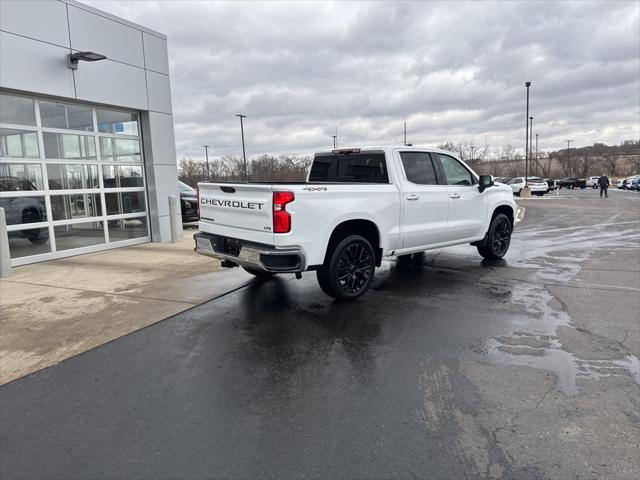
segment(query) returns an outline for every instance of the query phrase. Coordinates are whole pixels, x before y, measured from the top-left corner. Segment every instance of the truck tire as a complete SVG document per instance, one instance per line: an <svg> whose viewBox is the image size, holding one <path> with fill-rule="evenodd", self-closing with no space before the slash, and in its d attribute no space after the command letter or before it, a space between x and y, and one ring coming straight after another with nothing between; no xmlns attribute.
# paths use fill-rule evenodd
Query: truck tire
<svg viewBox="0 0 640 480"><path fill-rule="evenodd" d="M275 275L276 274L272 272L268 272L261 270L243 266L242 268L248 273L258 278L269 278Z"/></svg>
<svg viewBox="0 0 640 480"><path fill-rule="evenodd" d="M373 278L375 269L375 252L369 241L360 235L351 235L338 242L329 254L326 263L316 271L318 282L322 290L328 295L339 300L353 300L362 295L369 287Z"/></svg>
<svg viewBox="0 0 640 480"><path fill-rule="evenodd" d="M511 222L507 216L500 213L495 216L492 220L487 235L486 242L477 246L478 253L483 257L489 259L500 259L507 253L510 243L512 228Z"/></svg>

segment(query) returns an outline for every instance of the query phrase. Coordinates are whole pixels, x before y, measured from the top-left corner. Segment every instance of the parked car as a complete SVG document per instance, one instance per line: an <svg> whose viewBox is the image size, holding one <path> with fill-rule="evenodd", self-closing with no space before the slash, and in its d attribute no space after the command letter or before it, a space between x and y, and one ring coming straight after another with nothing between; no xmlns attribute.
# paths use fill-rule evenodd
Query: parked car
<svg viewBox="0 0 640 480"><path fill-rule="evenodd" d="M6 224L11 225L26 224L42 222L46 221L46 208L43 196L16 196L14 197L0 197L0 206L5 210ZM8 176L0 177L0 192L13 192L36 191L37 187L30 181L23 178ZM49 237L49 232L47 227L43 227L9 232L8 236L25 238L34 244L41 244L46 242Z"/></svg>
<svg viewBox="0 0 640 480"><path fill-rule="evenodd" d="M596 176L591 176L586 179L586 187L598 188L598 181L600 177Z"/></svg>
<svg viewBox="0 0 640 480"><path fill-rule="evenodd" d="M585 179L580 179L577 177L566 177L560 181L558 187L561 188L566 188L571 189L578 188L585 189L587 185Z"/></svg>
<svg viewBox="0 0 640 480"><path fill-rule="evenodd" d="M547 193L550 191L558 189L557 188L557 184L556 180L548 178L544 180L547 182L548 188Z"/></svg>
<svg viewBox="0 0 640 480"><path fill-rule="evenodd" d="M617 185L619 189L632 189L630 188L634 179L638 177L639 176L631 176L626 178L618 180L618 181Z"/></svg>
<svg viewBox="0 0 640 480"><path fill-rule="evenodd" d="M224 267L242 266L247 272L260 277L281 273L295 273L298 278L305 271L315 270L319 285L326 294L339 299L355 299L370 287L376 266L380 266L384 257L408 255L430 249L465 243L474 245L482 257L495 259L504 256L508 250L512 231L520 212L508 186L494 183L490 175L479 176L451 152L413 147L344 148L315 154L306 183L199 183L200 231L194 235L197 253L221 259Z"/></svg>
<svg viewBox="0 0 640 480"><path fill-rule="evenodd" d="M547 182L539 177L529 177L527 185L530 187L531 193L536 195L541 196L548 192L548 186ZM515 195L520 196L522 190L525 186L525 177L518 177L511 179L508 183L512 190Z"/></svg>
<svg viewBox="0 0 640 480"><path fill-rule="evenodd" d="M182 219L183 223L193 222L198 221L199 217L198 212L197 191L188 185L178 180L180 198Z"/></svg>
<svg viewBox="0 0 640 480"><path fill-rule="evenodd" d="M630 183L627 188L630 190L639 191L640 191L640 177L636 176Z"/></svg>

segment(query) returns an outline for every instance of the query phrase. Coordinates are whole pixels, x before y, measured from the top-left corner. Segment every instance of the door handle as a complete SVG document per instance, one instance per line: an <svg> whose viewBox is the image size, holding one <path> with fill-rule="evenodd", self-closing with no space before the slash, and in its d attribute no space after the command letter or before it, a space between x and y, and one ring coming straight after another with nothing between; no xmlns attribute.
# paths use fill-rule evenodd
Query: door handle
<svg viewBox="0 0 640 480"><path fill-rule="evenodd" d="M412 201L420 199L419 198L419 196L415 194L411 194L406 196L406 200Z"/></svg>
<svg viewBox="0 0 640 480"><path fill-rule="evenodd" d="M451 199L456 199L460 198L460 194L453 192L450 196Z"/></svg>

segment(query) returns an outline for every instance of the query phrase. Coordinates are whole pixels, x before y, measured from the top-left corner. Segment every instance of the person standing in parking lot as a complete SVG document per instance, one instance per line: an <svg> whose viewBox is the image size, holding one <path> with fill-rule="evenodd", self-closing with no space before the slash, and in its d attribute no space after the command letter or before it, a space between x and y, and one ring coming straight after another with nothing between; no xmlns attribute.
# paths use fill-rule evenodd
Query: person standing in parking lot
<svg viewBox="0 0 640 480"><path fill-rule="evenodd" d="M609 178L606 174L602 174L602 175L598 180L598 184L600 188L600 197L602 198L604 192L605 199L606 198L608 198L608 188L610 184Z"/></svg>

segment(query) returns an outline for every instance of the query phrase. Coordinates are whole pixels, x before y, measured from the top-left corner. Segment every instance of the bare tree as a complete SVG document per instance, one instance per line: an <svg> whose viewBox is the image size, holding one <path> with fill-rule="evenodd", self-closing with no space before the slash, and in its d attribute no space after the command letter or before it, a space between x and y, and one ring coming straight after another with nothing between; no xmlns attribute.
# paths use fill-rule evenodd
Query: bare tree
<svg viewBox="0 0 640 480"><path fill-rule="evenodd" d="M201 162L183 158L179 163L178 168L178 176L179 180L193 187L195 187L199 181L203 181L205 178L205 165Z"/></svg>
<svg viewBox="0 0 640 480"><path fill-rule="evenodd" d="M617 169L619 165L619 157L612 153L606 152L602 152L599 159L596 163L610 176L615 176L618 174Z"/></svg>

